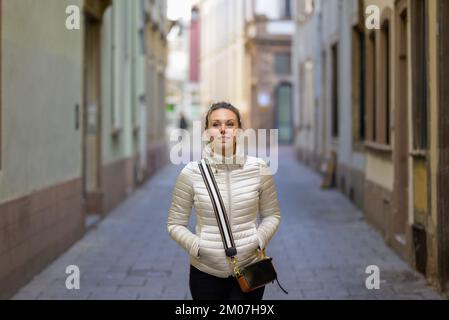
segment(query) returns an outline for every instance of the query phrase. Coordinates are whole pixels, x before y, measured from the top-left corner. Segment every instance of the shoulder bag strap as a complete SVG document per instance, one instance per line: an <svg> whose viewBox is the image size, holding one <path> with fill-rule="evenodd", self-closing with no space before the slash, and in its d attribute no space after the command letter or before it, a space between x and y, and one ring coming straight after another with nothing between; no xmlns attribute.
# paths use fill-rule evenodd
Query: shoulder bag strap
<svg viewBox="0 0 449 320"><path fill-rule="evenodd" d="M201 174L209 194L216 217L223 242L224 248L227 256L233 258L237 253L229 222L226 212L225 207L214 176L210 166L206 159L201 159L198 163Z"/></svg>

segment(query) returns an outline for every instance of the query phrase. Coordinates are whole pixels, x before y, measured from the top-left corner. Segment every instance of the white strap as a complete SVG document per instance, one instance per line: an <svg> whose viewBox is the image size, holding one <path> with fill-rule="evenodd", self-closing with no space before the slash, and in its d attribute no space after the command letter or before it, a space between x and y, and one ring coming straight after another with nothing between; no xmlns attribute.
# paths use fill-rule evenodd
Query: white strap
<svg viewBox="0 0 449 320"><path fill-rule="evenodd" d="M198 164L212 203L215 213L225 249L227 256L232 257L236 255L236 250L229 222L226 213L225 207L216 182L213 174L209 164L204 158Z"/></svg>

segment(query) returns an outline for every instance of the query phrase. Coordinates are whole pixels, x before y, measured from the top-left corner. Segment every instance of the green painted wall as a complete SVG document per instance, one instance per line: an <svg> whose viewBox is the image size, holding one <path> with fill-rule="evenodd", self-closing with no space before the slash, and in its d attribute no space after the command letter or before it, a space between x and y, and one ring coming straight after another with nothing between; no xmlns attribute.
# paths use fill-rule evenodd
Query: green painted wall
<svg viewBox="0 0 449 320"><path fill-rule="evenodd" d="M81 30L67 30L65 26L66 16L65 10L68 5L78 5L82 10L83 0L3 0L2 13L2 104L3 111L2 128L2 168L0 172L0 202L16 198L36 190L81 176L81 152L82 136L80 115L80 128L75 130L75 105L79 104L81 109L83 101L83 14L81 10ZM139 33L143 20L141 0L114 0L112 6L108 7L103 17L101 52L102 66L101 87L102 109L102 161L104 165L132 156L138 152L139 140L146 131L145 126L135 133L134 128L140 124L140 97L145 94L145 58ZM121 129L119 134L113 138L112 132L114 127Z"/></svg>
<svg viewBox="0 0 449 320"><path fill-rule="evenodd" d="M103 164L109 163L133 156L137 151L139 134L133 134L133 129L139 124L140 114L140 95L144 95L145 71L142 65L145 60L145 55L141 48L139 33L140 24L143 19L139 0L115 0L112 6L108 8L104 15L102 43L102 89L103 111L103 123L102 150ZM114 139L111 134L113 127L121 129L119 133Z"/></svg>

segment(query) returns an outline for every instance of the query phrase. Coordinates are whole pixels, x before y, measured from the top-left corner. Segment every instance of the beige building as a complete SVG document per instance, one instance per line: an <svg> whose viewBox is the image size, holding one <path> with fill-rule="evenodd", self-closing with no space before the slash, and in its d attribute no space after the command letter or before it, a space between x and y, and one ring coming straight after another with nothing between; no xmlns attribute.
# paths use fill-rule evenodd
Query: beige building
<svg viewBox="0 0 449 320"><path fill-rule="evenodd" d="M279 128L279 134L282 141L290 142L293 136L291 119L292 107L290 53L293 24L291 20L291 1L264 0L266 1L204 0L200 1L201 41L200 69L201 73L201 103L203 108L207 108L212 102L221 101L226 101L230 102L240 109L245 127L272 129Z"/></svg>
<svg viewBox="0 0 449 320"><path fill-rule="evenodd" d="M245 49L245 4L249 1L223 0L203 0L199 2L201 27L200 74L201 98L201 106L205 109L212 103L218 101L228 101L240 109L244 122L248 125L250 105L250 97L247 85L249 77L249 55Z"/></svg>
<svg viewBox="0 0 449 320"><path fill-rule="evenodd" d="M165 129L166 123L166 107L165 103L166 91L166 84L165 73L167 62L168 47L166 37L168 31L168 27L166 18L167 4L167 0L148 0L146 5L145 32L146 58L145 103L147 107L147 130L147 152L146 165L147 175L152 174L159 168L168 161L168 153Z"/></svg>
<svg viewBox="0 0 449 320"><path fill-rule="evenodd" d="M429 130L432 126L431 106L433 102L430 93L437 87L433 81L428 81L429 77L435 77L431 74L428 66L438 58L432 55L430 41L434 36L436 20L433 12L436 8L432 5L427 6L423 1L366 1L364 6L374 4L380 8L380 30L365 30L366 74L365 80L366 130L366 158L365 213L368 218L382 233L386 241L405 259L432 279L436 277L436 221L432 216L431 200L433 179L431 174L430 167L433 157L430 147L432 141Z"/></svg>

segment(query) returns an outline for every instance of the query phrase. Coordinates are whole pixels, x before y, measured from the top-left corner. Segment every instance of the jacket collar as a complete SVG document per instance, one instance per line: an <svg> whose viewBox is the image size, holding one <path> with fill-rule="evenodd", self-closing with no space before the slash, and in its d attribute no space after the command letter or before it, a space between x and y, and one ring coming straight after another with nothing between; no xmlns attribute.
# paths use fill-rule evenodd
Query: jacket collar
<svg viewBox="0 0 449 320"><path fill-rule="evenodd" d="M239 169L243 167L246 161L246 156L243 149L239 147L239 143L237 143L236 152L233 156L224 157L221 153L214 152L213 148L211 143L207 143L203 150L202 157L208 161L210 165L218 169Z"/></svg>

